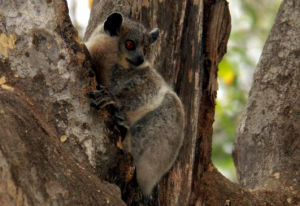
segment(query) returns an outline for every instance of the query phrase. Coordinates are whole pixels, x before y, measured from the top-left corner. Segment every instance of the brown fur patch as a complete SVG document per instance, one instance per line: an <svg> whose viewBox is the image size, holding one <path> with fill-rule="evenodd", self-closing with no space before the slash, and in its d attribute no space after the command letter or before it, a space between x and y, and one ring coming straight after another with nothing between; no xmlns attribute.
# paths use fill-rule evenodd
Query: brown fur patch
<svg viewBox="0 0 300 206"><path fill-rule="evenodd" d="M101 83L105 85L109 84L110 75L110 71L114 64L118 63L118 44L119 38L115 37L112 37L105 34L100 34L88 41L86 44L90 53L92 60L94 64L94 69L96 73L97 79Z"/></svg>

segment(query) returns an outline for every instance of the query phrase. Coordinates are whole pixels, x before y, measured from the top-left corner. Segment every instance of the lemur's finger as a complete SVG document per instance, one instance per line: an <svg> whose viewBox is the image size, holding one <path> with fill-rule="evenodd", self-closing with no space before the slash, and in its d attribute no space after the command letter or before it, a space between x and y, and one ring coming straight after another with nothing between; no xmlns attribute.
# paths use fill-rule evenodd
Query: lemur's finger
<svg viewBox="0 0 300 206"><path fill-rule="evenodd" d="M101 98L96 99L90 103L90 106L96 108L97 110L102 109L109 105L114 105L115 103L111 98L107 97L105 98L103 98L99 99Z"/></svg>
<svg viewBox="0 0 300 206"><path fill-rule="evenodd" d="M108 96L108 94L106 94L101 91L96 90L96 91L89 92L88 95L91 99L96 99L100 98L100 99L104 97L102 96Z"/></svg>
<svg viewBox="0 0 300 206"><path fill-rule="evenodd" d="M100 105L97 107L100 109L102 109L110 105L114 105L114 101L110 101L108 102L104 102Z"/></svg>

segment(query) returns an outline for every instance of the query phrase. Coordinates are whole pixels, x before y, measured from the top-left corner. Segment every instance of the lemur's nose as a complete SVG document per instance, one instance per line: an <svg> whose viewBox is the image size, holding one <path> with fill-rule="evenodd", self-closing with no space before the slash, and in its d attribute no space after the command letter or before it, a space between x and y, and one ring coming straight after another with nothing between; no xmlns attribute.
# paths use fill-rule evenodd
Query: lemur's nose
<svg viewBox="0 0 300 206"><path fill-rule="evenodd" d="M137 66L142 64L144 61L144 57L142 56L138 56L136 60L136 62Z"/></svg>

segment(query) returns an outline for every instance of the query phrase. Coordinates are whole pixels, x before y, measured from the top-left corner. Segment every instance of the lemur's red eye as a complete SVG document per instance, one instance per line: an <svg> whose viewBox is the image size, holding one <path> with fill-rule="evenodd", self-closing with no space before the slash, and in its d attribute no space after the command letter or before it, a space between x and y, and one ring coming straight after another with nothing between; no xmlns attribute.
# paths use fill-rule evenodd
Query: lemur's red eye
<svg viewBox="0 0 300 206"><path fill-rule="evenodd" d="M143 49L143 53L145 56L147 52L147 48L145 46Z"/></svg>
<svg viewBox="0 0 300 206"><path fill-rule="evenodd" d="M135 48L135 43L131 40L127 40L125 43L125 45L126 49L130 50L134 50Z"/></svg>

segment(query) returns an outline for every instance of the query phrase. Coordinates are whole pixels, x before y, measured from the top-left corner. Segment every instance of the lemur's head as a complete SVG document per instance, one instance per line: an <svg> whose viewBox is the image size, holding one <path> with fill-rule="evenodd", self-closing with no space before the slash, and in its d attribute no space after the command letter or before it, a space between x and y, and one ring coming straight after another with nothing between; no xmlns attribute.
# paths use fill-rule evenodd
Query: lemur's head
<svg viewBox="0 0 300 206"><path fill-rule="evenodd" d="M143 25L137 22L128 19L124 19L120 13L112 13L106 20L104 23L104 31L108 34L113 37L119 37L119 56L121 65L126 68L133 67L137 67L144 63L144 59L150 45L151 44L156 41L159 35L159 29L156 28L149 32Z"/></svg>

